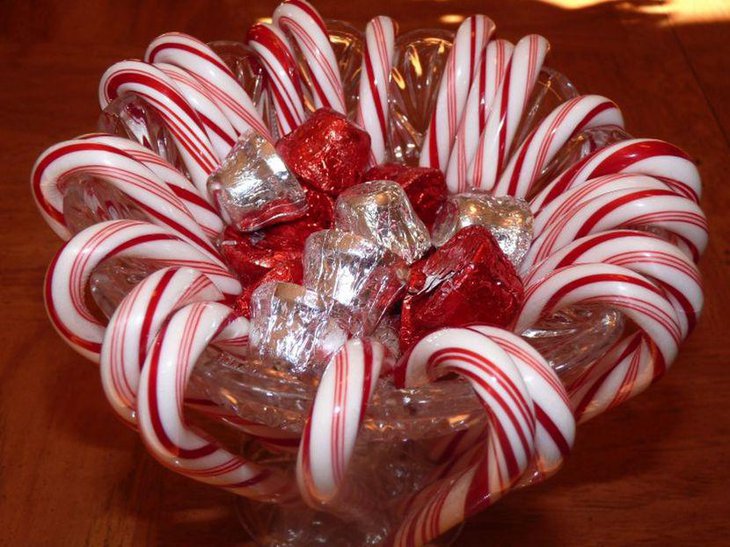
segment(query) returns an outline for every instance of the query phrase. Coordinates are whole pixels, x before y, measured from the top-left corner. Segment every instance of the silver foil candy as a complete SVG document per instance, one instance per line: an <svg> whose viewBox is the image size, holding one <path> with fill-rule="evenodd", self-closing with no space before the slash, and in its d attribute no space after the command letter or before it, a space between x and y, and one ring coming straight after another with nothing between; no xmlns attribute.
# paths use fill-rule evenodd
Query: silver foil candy
<svg viewBox="0 0 730 547"><path fill-rule="evenodd" d="M395 315L385 315L377 325L372 334L372 338L378 341L386 347L394 360L401 356L400 345L400 339L398 330L400 317Z"/></svg>
<svg viewBox="0 0 730 547"><path fill-rule="evenodd" d="M335 227L341 230L351 232L372 240L400 256L410 265L426 253L432 247L428 231L423 223L417 216L402 187L395 182L382 180L363 183L349 188L340 194L335 204Z"/></svg>
<svg viewBox="0 0 730 547"><path fill-rule="evenodd" d="M516 267L520 265L530 246L533 236L533 216L528 203L524 200L508 196L495 197L484 191L472 191L450 196L439 211L434 222L432 233L433 244L439 248L461 229L471 225L480 225L488 228L505 254Z"/></svg>
<svg viewBox="0 0 730 547"><path fill-rule="evenodd" d="M253 292L252 299L250 338L251 351L254 356L271 363L277 369L294 374L304 380L310 380L318 378L331 357L348 339L346 327L347 311L336 301L302 286L290 283L270 282L261 285Z"/></svg>
<svg viewBox="0 0 730 547"><path fill-rule="evenodd" d="M253 130L243 134L215 172L208 178L208 190L214 199L223 218L229 224L244 232L253 231L270 224L296 218L304 214L307 207L306 196L296 178L289 170L276 152L274 146Z"/></svg>
<svg viewBox="0 0 730 547"><path fill-rule="evenodd" d="M310 235L305 244L303 263L304 286L335 300L344 306L349 312L347 328L354 336L361 336L370 334L386 311L404 289L408 274L408 268L403 259L394 253L370 240L352 233L335 230L323 230Z"/></svg>

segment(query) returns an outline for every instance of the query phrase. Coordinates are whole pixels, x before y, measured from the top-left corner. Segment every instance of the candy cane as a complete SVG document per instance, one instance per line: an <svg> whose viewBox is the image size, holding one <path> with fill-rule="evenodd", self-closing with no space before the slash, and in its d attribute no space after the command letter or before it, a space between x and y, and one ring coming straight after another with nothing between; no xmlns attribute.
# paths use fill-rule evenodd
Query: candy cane
<svg viewBox="0 0 730 547"><path fill-rule="evenodd" d="M94 268L110 258L133 258L153 261L158 264L193 267L208 276L218 289L226 295L235 295L241 292L240 282L230 274L222 263L213 260L169 230L144 222L121 220L114 220L93 225L79 233L66 243L53 259L46 276L44 294L48 314L55 328L70 346L93 362L98 362L105 328L88 308L86 302L86 291L88 282Z"/></svg>
<svg viewBox="0 0 730 547"><path fill-rule="evenodd" d="M538 35L530 35L523 38L517 43L491 110L488 115L486 126L480 137L474 159L468 173L468 183L474 187L488 189L493 187L504 168L510 154L512 142L533 89L549 47L547 40Z"/></svg>
<svg viewBox="0 0 730 547"><path fill-rule="evenodd" d="M224 158L229 152L237 140L238 135L233 127L216 103L208 96L207 89L200 84L193 76L176 66L164 63L157 63L153 66L159 69L171 79L188 103L194 108L209 139L212 147L220 158Z"/></svg>
<svg viewBox="0 0 730 547"><path fill-rule="evenodd" d="M96 133L78 137L81 139L114 147L128 154L153 172L168 185L176 196L182 200L192 216L201 227L209 239L216 239L225 227L222 220L214 208L206 200L192 183L177 169L153 151L130 139L106 134Z"/></svg>
<svg viewBox="0 0 730 547"><path fill-rule="evenodd" d="M160 35L149 44L145 54L145 60L150 63L166 63L174 65L188 72L205 88L209 95L224 113L239 135L251 129L258 132L266 138L271 139L269 131L248 94L243 88L224 61L208 46L195 38L185 34L173 32Z"/></svg>
<svg viewBox="0 0 730 547"><path fill-rule="evenodd" d="M314 7L305 0L286 0L277 7L273 15L273 23L283 30L289 32L300 48L311 74L311 89L314 102L316 108L328 107L347 115L342 83L337 60L329 40L329 36L325 23Z"/></svg>
<svg viewBox="0 0 730 547"><path fill-rule="evenodd" d="M661 180L679 194L698 202L701 192L701 180L696 166L688 155L674 145L656 139L632 139L613 144L597 151L571 166L567 170L552 181L533 199L531 204L533 211L537 211L569 189L579 186L588 180L602 176L617 173L627 173L651 175Z"/></svg>
<svg viewBox="0 0 730 547"><path fill-rule="evenodd" d="M111 66L101 78L99 89L99 98L102 109L106 107L110 102L119 96L130 94L138 95L157 111L168 128L177 146L193 182L201 194L208 198L206 185L209 174L216 169L220 158L213 148L198 115L185 99L170 78L159 69L151 65L138 61L122 61Z"/></svg>
<svg viewBox="0 0 730 547"><path fill-rule="evenodd" d="M351 339L334 355L325 369L316 393L311 411L303 431L297 464L297 477L301 495L312 506L326 503L334 498L342 485L368 403L375 389L385 355L384 347L378 342L369 340Z"/></svg>
<svg viewBox="0 0 730 547"><path fill-rule="evenodd" d="M389 105L389 97L388 92L390 85L394 46L397 23L392 19L385 16L377 16L367 24L365 32L365 42L366 46L362 61L359 84L359 98L356 119L358 124L371 135L370 165L380 164L385 160L386 146L388 141Z"/></svg>
<svg viewBox="0 0 730 547"><path fill-rule="evenodd" d="M567 191L557 199L550 202L534 216L533 228L534 238L539 237L549 226L566 218L577 208L591 200L614 191L629 190L662 190L668 192L672 191L667 185L655 178L644 175L622 174L615 174L596 178L588 181L582 185ZM526 264L522 270L530 266Z"/></svg>
<svg viewBox="0 0 730 547"><path fill-rule="evenodd" d="M545 258L562 247L583 236L616 228L638 226L650 226L665 230L676 237L681 248L696 261L702 253L707 243L708 231L706 219L703 212L695 202L679 196L667 189L623 189L606 193L580 203L565 215L557 219L546 227L533 243L526 258L527 264L533 264Z"/></svg>
<svg viewBox="0 0 730 547"><path fill-rule="evenodd" d="M662 290L643 276L623 267L607 264L577 264L560 268L526 288L524 305L516 322L515 330L520 333L536 323L538 319L567 307L580 304L601 304L615 308L633 320L639 331L620 342L584 376L579 386L571 386L571 397L577 418L586 419L640 392L664 373L676 356L682 336L682 328L677 312ZM597 396L595 387L603 385L606 377L610 377L611 390Z"/></svg>
<svg viewBox="0 0 730 547"><path fill-rule="evenodd" d="M458 29L441 78L436 103L424 139L419 161L419 166L430 167L445 170L449 156L471 85L488 41L495 29L494 23L485 15L476 15L466 18Z"/></svg>
<svg viewBox="0 0 730 547"><path fill-rule="evenodd" d="M439 481L420 494L395 535L394 545L421 545L440 535L475 512L494 502L514 485L533 460L545 474L553 473L562 462L573 442L575 425L564 388L546 362L531 346L514 334L492 327L476 326L462 329L450 328L435 332L421 340L402 360L396 377L404 386L418 386L449 373L455 373L470 382L487 413L489 429L486 451L468 453L469 458L479 454L480 459L446 479Z"/></svg>
<svg viewBox="0 0 730 547"><path fill-rule="evenodd" d="M235 317L232 310L223 304L207 302L191 303L177 311L161 329L146 357L139 385L138 422L142 438L151 454L164 465L195 480L220 487L239 495L262 501L281 502L292 498L294 493L290 479L278 470L264 467L231 453L205 432L191 427L186 422L182 413L184 392L196 362L210 344L226 347L239 347L239 341L248 337L248 321L242 317Z"/></svg>
<svg viewBox="0 0 730 547"><path fill-rule="evenodd" d="M50 147L37 160L31 175L33 194L40 211L48 223L61 238L68 239L72 235L67 227L63 212L64 183L72 176L81 175L100 178L115 187L134 202L148 217L150 221L170 229L215 260L220 260L220 255L183 203L166 184L149 169L118 148L86 139L66 141Z"/></svg>
<svg viewBox="0 0 730 547"><path fill-rule="evenodd" d="M301 96L301 83L297 65L286 37L282 31L275 26L265 23L259 23L250 28L247 35L248 44L257 54L268 76L267 88L272 98L279 132L281 136L288 134L302 124L305 118L305 111Z"/></svg>
<svg viewBox="0 0 730 547"><path fill-rule="evenodd" d="M510 61L515 46L506 40L498 39L489 42L479 64L476 75L473 80L449 158L446 174L446 179L450 191L457 193L467 190L467 169L471 164L475 154L480 136L485 128L488 115L493 105L493 101Z"/></svg>
<svg viewBox="0 0 730 547"><path fill-rule="evenodd" d="M493 189L494 195L511 195L517 197L525 197L530 191L532 184L539 178L543 171L563 146L582 131L593 128L605 126L623 127L623 118L616 104L604 97L593 95L575 97L557 107L531 132L516 151Z"/></svg>
<svg viewBox="0 0 730 547"><path fill-rule="evenodd" d="M155 336L168 316L176 310L194 302L219 301L223 299L223 295L204 274L191 268L165 268L151 274L137 285L121 302L110 319L104 335L100 357L100 370L103 388L109 402L120 418L131 426L136 428L136 399L140 372L146 356Z"/></svg>
<svg viewBox="0 0 730 547"><path fill-rule="evenodd" d="M622 266L651 279L665 290L667 297L675 308L680 324L681 336L684 340L696 324L703 306L703 295L699 272L696 265L690 260L675 246L651 234L632 230L612 230L581 238L561 249L531 269L523 281L525 285L532 285L555 270L572 264L595 263L602 263Z"/></svg>

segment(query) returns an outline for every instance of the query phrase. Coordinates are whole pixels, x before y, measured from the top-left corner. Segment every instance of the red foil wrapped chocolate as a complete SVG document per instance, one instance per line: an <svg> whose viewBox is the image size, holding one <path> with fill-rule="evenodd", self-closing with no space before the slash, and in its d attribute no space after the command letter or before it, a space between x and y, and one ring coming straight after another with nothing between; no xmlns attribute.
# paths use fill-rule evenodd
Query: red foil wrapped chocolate
<svg viewBox="0 0 730 547"><path fill-rule="evenodd" d="M319 109L302 125L278 141L276 150L290 169L300 181L318 190L335 196L345 189L360 182L367 163L370 147L370 135L358 127L341 114L330 109Z"/></svg>
<svg viewBox="0 0 730 547"><path fill-rule="evenodd" d="M401 349L407 349L425 335L440 328L466 326L472 324L484 324L507 328L512 323L519 311L524 295L523 285L512 264L504 254L487 228L480 226L471 226L461 230L444 245L428 257L414 264L411 269L407 290L402 306L400 332Z"/></svg>
<svg viewBox="0 0 730 547"><path fill-rule="evenodd" d="M391 180L403 187L417 214L430 231L437 213L437 212L446 199L448 194L447 187L443 173L439 169L423 167L411 167L399 164L382 164L371 168L363 175L363 181L380 180Z"/></svg>

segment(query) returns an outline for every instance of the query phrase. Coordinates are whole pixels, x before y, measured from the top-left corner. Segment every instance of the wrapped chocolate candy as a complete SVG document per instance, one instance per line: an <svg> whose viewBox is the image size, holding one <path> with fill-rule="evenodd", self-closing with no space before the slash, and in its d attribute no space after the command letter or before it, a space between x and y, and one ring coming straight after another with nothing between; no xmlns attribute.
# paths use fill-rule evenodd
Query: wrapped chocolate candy
<svg viewBox="0 0 730 547"><path fill-rule="evenodd" d="M494 237L502 250L516 267L520 265L530 246L533 235L533 216L528 203L524 200L508 196L495 197L485 191L474 190L469 192L449 196L437 215L432 230L432 238L434 246L439 247L443 245L460 230L465 227L475 225L487 227Z"/></svg>
<svg viewBox="0 0 730 547"><path fill-rule="evenodd" d="M370 136L343 115L330 109L323 108L318 110L302 125L278 141L276 149L291 170L301 181L318 190L335 196L345 189L360 182L363 173L367 164L370 147Z"/></svg>
<svg viewBox="0 0 730 547"><path fill-rule="evenodd" d="M351 232L372 240L403 258L407 264L412 264L427 252L431 246L430 236L424 224L417 216L402 187L393 181L382 180L363 183L348 189L339 196L335 205L335 227L341 230Z"/></svg>
<svg viewBox="0 0 730 547"><path fill-rule="evenodd" d="M245 232L257 230L267 225L300 217L305 213L307 206L306 196L296 178L289 170L272 145L265 138L253 131L246 131L240 138L218 168L208 179L208 189L225 221L239 230Z"/></svg>
<svg viewBox="0 0 730 547"><path fill-rule="evenodd" d="M331 357L348 339L346 325L348 311L334 300L302 286L290 283L271 282L263 284L254 291L251 300L250 344L253 355L272 364L275 368L296 375L304 381L313 381L319 376Z"/></svg>
<svg viewBox="0 0 730 547"><path fill-rule="evenodd" d="M234 301L233 308L238 314L248 318L251 318L251 299L253 294L258 287L266 283L275 282L286 282L290 283L301 284L303 279L303 271L301 257L290 260L282 260L276 263L257 280L245 285L242 292Z"/></svg>
<svg viewBox="0 0 730 547"><path fill-rule="evenodd" d="M446 200L448 193L444 175L439 169L424 167L414 167L393 163L374 166L364 174L363 181L380 180L392 180L403 187L416 213L429 230L432 228L437 212Z"/></svg>
<svg viewBox="0 0 730 547"><path fill-rule="evenodd" d="M402 304L400 333L401 349L407 349L425 335L439 328L464 326L476 323L508 328L518 313L523 299L523 287L514 267L501 250L488 228L480 226L471 226L461 230L445 244L427 258L412 265L406 294Z"/></svg>
<svg viewBox="0 0 730 547"><path fill-rule="evenodd" d="M372 241L352 233L335 230L325 230L312 234L307 240L304 253L304 286L335 300L348 309L347 328L354 336L363 336L371 333L385 312L402 293L408 277L408 268L402 258Z"/></svg>

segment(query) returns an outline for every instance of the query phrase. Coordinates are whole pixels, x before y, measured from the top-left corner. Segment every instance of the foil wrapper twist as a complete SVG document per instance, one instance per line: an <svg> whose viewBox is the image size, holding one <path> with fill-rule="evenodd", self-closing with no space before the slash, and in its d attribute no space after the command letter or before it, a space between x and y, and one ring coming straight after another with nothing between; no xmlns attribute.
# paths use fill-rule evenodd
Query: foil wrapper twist
<svg viewBox="0 0 730 547"><path fill-rule="evenodd" d="M251 324L249 337L252 355L271 364L274 368L295 375L304 381L316 381L331 357L349 338L346 326L348 311L335 300L296 284L283 282L269 282L261 285L254 291L251 300Z"/></svg>
<svg viewBox="0 0 730 547"><path fill-rule="evenodd" d="M393 181L380 180L363 183L345 190L338 198L335 205L335 228L362 236L375 242L401 257L410 265L424 255L431 247L430 235L424 224L417 216L403 188Z"/></svg>
<svg viewBox="0 0 730 547"><path fill-rule="evenodd" d="M408 279L408 267L401 257L372 241L356 234L334 230L324 230L312 234L306 242L303 261L304 271L304 286L337 301L348 310L347 327L351 334L358 336L368 335L373 331L384 314L402 293Z"/></svg>
<svg viewBox="0 0 730 547"><path fill-rule="evenodd" d="M257 230L268 225L301 217L307 211L307 201L305 193L296 178L288 168L271 143L254 131L246 131L240 138L218 168L208 179L208 189L225 221L239 230L245 232Z"/></svg>

